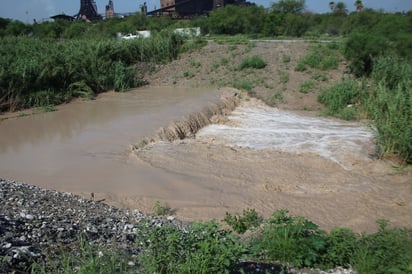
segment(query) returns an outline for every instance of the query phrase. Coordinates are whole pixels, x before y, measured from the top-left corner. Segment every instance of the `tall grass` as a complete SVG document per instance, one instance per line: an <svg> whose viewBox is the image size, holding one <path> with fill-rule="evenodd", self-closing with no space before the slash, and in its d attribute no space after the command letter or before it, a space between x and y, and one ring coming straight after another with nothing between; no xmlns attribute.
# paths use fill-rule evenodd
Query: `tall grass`
<svg viewBox="0 0 412 274"><path fill-rule="evenodd" d="M46 40L24 37L8 37L0 39L0 110L10 110L47 104L56 104L68 101L73 97L82 96L90 97L104 90L113 89L119 91L140 85L136 66L136 62L167 62L177 57L183 41L181 37L163 32L148 39L140 39L121 41L113 39L97 40L70 40L66 41Z"/></svg>
<svg viewBox="0 0 412 274"><path fill-rule="evenodd" d="M368 99L368 109L371 117L374 121L379 134L377 140L382 149L382 153L395 153L400 155L408 162L412 162L412 65L410 61L396 57L390 56L386 56L376 60L372 76L375 82Z"/></svg>
<svg viewBox="0 0 412 274"><path fill-rule="evenodd" d="M328 115L335 116L345 120L352 120L357 118L357 113L356 108L360 105L361 99L361 94L360 90L356 81L352 80L349 80L336 84L322 92L318 97L318 101L326 105L326 108L323 112L323 114Z"/></svg>

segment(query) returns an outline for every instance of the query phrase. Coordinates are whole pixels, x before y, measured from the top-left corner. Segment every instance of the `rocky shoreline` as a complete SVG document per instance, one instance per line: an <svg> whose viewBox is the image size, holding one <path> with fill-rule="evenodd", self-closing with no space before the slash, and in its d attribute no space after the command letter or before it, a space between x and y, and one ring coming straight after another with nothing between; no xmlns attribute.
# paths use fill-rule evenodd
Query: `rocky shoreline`
<svg viewBox="0 0 412 274"><path fill-rule="evenodd" d="M91 246L97 246L102 249L109 249L115 245L117 250L123 251L132 256L138 255L139 226L154 226L173 225L183 228L188 224L171 218L162 218L155 216L148 216L136 210L126 210L118 209L97 201L85 199L70 193L65 193L44 189L23 183L0 179L0 258L0 273L26 272L34 261L39 264L47 267L47 257L60 252L62 245L75 255L78 251L79 237L83 237Z"/></svg>

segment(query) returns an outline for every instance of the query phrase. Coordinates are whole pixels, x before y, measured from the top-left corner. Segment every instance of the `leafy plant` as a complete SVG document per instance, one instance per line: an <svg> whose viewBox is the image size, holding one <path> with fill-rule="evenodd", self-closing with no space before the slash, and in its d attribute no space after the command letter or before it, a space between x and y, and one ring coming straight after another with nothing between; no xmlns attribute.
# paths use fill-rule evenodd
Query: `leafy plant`
<svg viewBox="0 0 412 274"><path fill-rule="evenodd" d="M312 92L313 90L316 86L316 82L309 80L307 80L303 82L300 86L299 91L302 93L306 94Z"/></svg>
<svg viewBox="0 0 412 274"><path fill-rule="evenodd" d="M284 102L284 98L282 94L279 92L275 92L277 93L272 94L269 99L270 104L273 106L275 106L278 102L282 103Z"/></svg>
<svg viewBox="0 0 412 274"><path fill-rule="evenodd" d="M256 55L253 55L255 56L245 58L243 59L242 60L239 66L240 71L241 70L249 68L260 69L265 68L267 64L266 63L260 56Z"/></svg>
<svg viewBox="0 0 412 274"><path fill-rule="evenodd" d="M352 265L361 273L374 273L378 274L389 273L412 273L410 267L412 260L412 230L395 228L389 229L387 221L380 221L379 223L380 227L378 232L363 236L359 241L356 249L352 258Z"/></svg>
<svg viewBox="0 0 412 274"><path fill-rule="evenodd" d="M155 227L149 231L144 242L143 253L140 257L140 261L145 271L149 273L226 273L235 267L239 259L245 251L243 245L239 243L229 230L222 230L216 222L211 221L206 223L193 223L188 227L186 232L178 229L174 226L169 226Z"/></svg>
<svg viewBox="0 0 412 274"><path fill-rule="evenodd" d="M156 201L153 207L153 211L155 215L162 216L164 216L172 213L172 209L166 204L162 204L160 201Z"/></svg>
<svg viewBox="0 0 412 274"><path fill-rule="evenodd" d="M354 81L348 80L334 85L321 93L318 97L318 101L326 105L326 108L324 112L326 115L330 115L342 118L347 120L352 119L356 117L356 104L361 102L361 93L358 87L358 84Z"/></svg>
<svg viewBox="0 0 412 274"><path fill-rule="evenodd" d="M239 215L233 215L227 212L225 217L224 220L228 225L232 227L233 230L239 233L245 233L248 229L259 226L262 220L262 219L254 209L245 209L247 210L243 210L243 214L241 216Z"/></svg>
<svg viewBox="0 0 412 274"><path fill-rule="evenodd" d="M237 81L233 81L232 85L234 86L232 87L239 89L244 90L248 92L252 92L253 86L251 82L247 79L242 79L244 80Z"/></svg>
<svg viewBox="0 0 412 274"><path fill-rule="evenodd" d="M325 246L325 237L324 232L319 229L317 225L299 216L289 216L287 210L278 210L265 223L260 235L255 239L254 246L261 254L259 255L274 261L278 261L283 264L292 263L295 267L312 266L320 259L320 255Z"/></svg>

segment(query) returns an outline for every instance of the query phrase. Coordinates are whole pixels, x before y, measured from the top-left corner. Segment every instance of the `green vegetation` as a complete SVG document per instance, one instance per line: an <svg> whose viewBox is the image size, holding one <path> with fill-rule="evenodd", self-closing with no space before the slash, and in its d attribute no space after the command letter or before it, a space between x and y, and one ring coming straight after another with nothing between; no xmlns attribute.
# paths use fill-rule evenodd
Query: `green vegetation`
<svg viewBox="0 0 412 274"><path fill-rule="evenodd" d="M163 216L167 215L172 214L172 210L167 204L163 204L159 201L156 201L153 207L153 211L155 215L159 216Z"/></svg>
<svg viewBox="0 0 412 274"><path fill-rule="evenodd" d="M239 66L239 69L242 70L249 68L257 69L261 69L265 68L267 64L266 63L262 58L261 56L255 55L254 56L248 57L245 58L241 60L241 62Z"/></svg>
<svg viewBox="0 0 412 274"><path fill-rule="evenodd" d="M250 229L254 227L258 227L261 222L262 219L254 209L247 209L243 211L243 215L239 216L233 215L227 212L225 217L224 220L234 231L239 233L243 233Z"/></svg>
<svg viewBox="0 0 412 274"><path fill-rule="evenodd" d="M285 100L283 96L280 92L275 92L277 93L272 94L269 99L269 101L272 106L276 106L278 103L282 103L286 101Z"/></svg>
<svg viewBox="0 0 412 274"><path fill-rule="evenodd" d="M121 91L140 85L142 72L137 71L136 66L137 62L167 62L175 58L179 52L179 47L183 44L183 40L178 36L171 34L163 33L148 39L141 39L118 41L113 39L99 40L72 40L64 41L44 40L26 37L10 37L0 38L0 109L5 110L52 105L69 101L72 97L84 97L91 98L97 93L110 89Z"/></svg>
<svg viewBox="0 0 412 274"><path fill-rule="evenodd" d="M352 120L356 118L356 113L355 108L359 105L360 99L360 91L357 82L353 80L348 80L340 83L336 84L331 87L327 89L319 95L319 101L327 106L324 112L325 115L332 115L340 118L346 120Z"/></svg>
<svg viewBox="0 0 412 274"><path fill-rule="evenodd" d="M297 71L306 71L308 66L313 69L328 70L337 68L340 60L339 59L340 54L335 48L325 45L321 45L314 46L310 49L310 53L300 60L297 65L295 69Z"/></svg>
<svg viewBox="0 0 412 274"><path fill-rule="evenodd" d="M215 221L193 223L183 230L174 226L166 225L160 227L141 222L136 231L138 239L136 248L141 252L137 258L124 254L114 246L112 250L100 251L99 247L88 244L87 239L79 239L79 247L53 255L46 267L35 262L32 267L34 272L39 273L59 272L70 273L75 269L80 273L134 273L138 272L149 273L228 273L238 270L240 261L262 261L282 266L286 270L286 266L318 268L327 270L338 266L351 267L361 273L412 273L412 230L404 228L389 228L388 221L378 220L379 227L378 231L370 234L359 234L345 228L335 228L328 232L321 229L315 224L303 217L290 215L287 210L279 210L267 219L262 220L254 209L246 209L241 217L227 214L225 220L242 236L237 236L230 230L224 229ZM73 250L80 250L78 255L73 255Z"/></svg>
<svg viewBox="0 0 412 274"><path fill-rule="evenodd" d="M315 82L311 80L308 80L301 83L299 90L302 93L306 94L312 92L316 86L316 82Z"/></svg>
<svg viewBox="0 0 412 274"><path fill-rule="evenodd" d="M148 231L143 243L143 253L140 257L140 262L145 272L150 273L226 273L234 268L245 251L244 247L236 237L230 231L221 229L219 225L213 221L203 223L192 223L186 231L182 231L173 226L154 227Z"/></svg>

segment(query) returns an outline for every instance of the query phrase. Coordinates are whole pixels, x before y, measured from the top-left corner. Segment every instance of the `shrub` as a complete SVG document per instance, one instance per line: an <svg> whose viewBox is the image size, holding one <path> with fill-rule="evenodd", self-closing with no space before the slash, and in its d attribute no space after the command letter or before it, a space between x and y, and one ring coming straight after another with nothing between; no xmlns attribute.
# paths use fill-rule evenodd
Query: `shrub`
<svg viewBox="0 0 412 274"><path fill-rule="evenodd" d="M318 45L311 48L309 52L305 57L298 61L298 63L295 69L297 71L304 71L307 69L306 66L309 66L310 68L324 70L336 69L338 66L340 60L339 56L340 54L338 50L334 47L322 45Z"/></svg>
<svg viewBox="0 0 412 274"><path fill-rule="evenodd" d="M387 50L388 46L386 39L380 35L375 33L365 32L355 32L350 34L345 44L344 53L345 58L350 62L349 67L354 74L359 77L364 75L369 76L373 69L373 59L381 55Z"/></svg>
<svg viewBox="0 0 412 274"><path fill-rule="evenodd" d="M361 99L360 92L356 82L351 80L346 80L346 81L336 84L321 93L318 97L319 102L320 102L327 106L324 112L326 115L330 115L338 117L344 119L349 120L355 118L354 115L356 112L356 104L360 103Z"/></svg>
<svg viewBox="0 0 412 274"><path fill-rule="evenodd" d="M353 255L357 246L358 239L356 234L352 231L348 229L344 228L334 228L329 233L326 238L326 242L325 247L326 251L323 256L321 260L322 264L325 268L332 268L335 266L341 266L346 267L350 266Z"/></svg>
<svg viewBox="0 0 412 274"><path fill-rule="evenodd" d="M317 225L299 216L289 216L287 210L279 210L272 215L266 222L259 236L254 239L254 246L259 255L271 260L273 262L278 261L283 264L292 263L295 267L312 266L320 259L320 255L325 246L324 232L319 229Z"/></svg>
<svg viewBox="0 0 412 274"><path fill-rule="evenodd" d="M312 92L313 90L316 86L316 82L315 82L311 80L306 80L308 81L304 81L300 86L299 92L300 91L302 93L306 94Z"/></svg>
<svg viewBox="0 0 412 274"><path fill-rule="evenodd" d="M412 230L408 229L393 228L391 229L387 228L388 223L385 221L379 221L380 227L378 232L364 236L359 240L351 261L355 269L361 273L374 273L378 274L391 273L412 273Z"/></svg>
<svg viewBox="0 0 412 274"><path fill-rule="evenodd" d="M171 214L172 210L167 204L161 204L161 202L160 201L156 201L153 207L153 211L155 215L161 216L165 216L166 215Z"/></svg>
<svg viewBox="0 0 412 274"><path fill-rule="evenodd" d="M248 93L252 92L253 87L252 83L248 80L246 79L242 79L244 80L237 81L233 81L232 85L233 87L238 89L247 91Z"/></svg>
<svg viewBox="0 0 412 274"><path fill-rule="evenodd" d="M235 268L235 267L245 250L243 246L230 231L220 229L219 225L213 221L205 223L193 223L185 232L173 226L154 227L149 230L144 240L143 253L139 258L145 272L150 273L226 273Z"/></svg>
<svg viewBox="0 0 412 274"><path fill-rule="evenodd" d="M256 55L253 55L255 56L245 58L243 59L242 60L240 64L239 69L243 70L244 69L250 68L259 69L265 68L267 64L266 63L260 56Z"/></svg>
<svg viewBox="0 0 412 274"><path fill-rule="evenodd" d="M231 226L233 230L239 233L245 233L248 229L259 226L259 223L260 225L262 219L254 209L245 209L247 210L243 210L243 212L242 216L238 216L234 215L234 216L227 212L225 217L224 220L227 224Z"/></svg>

